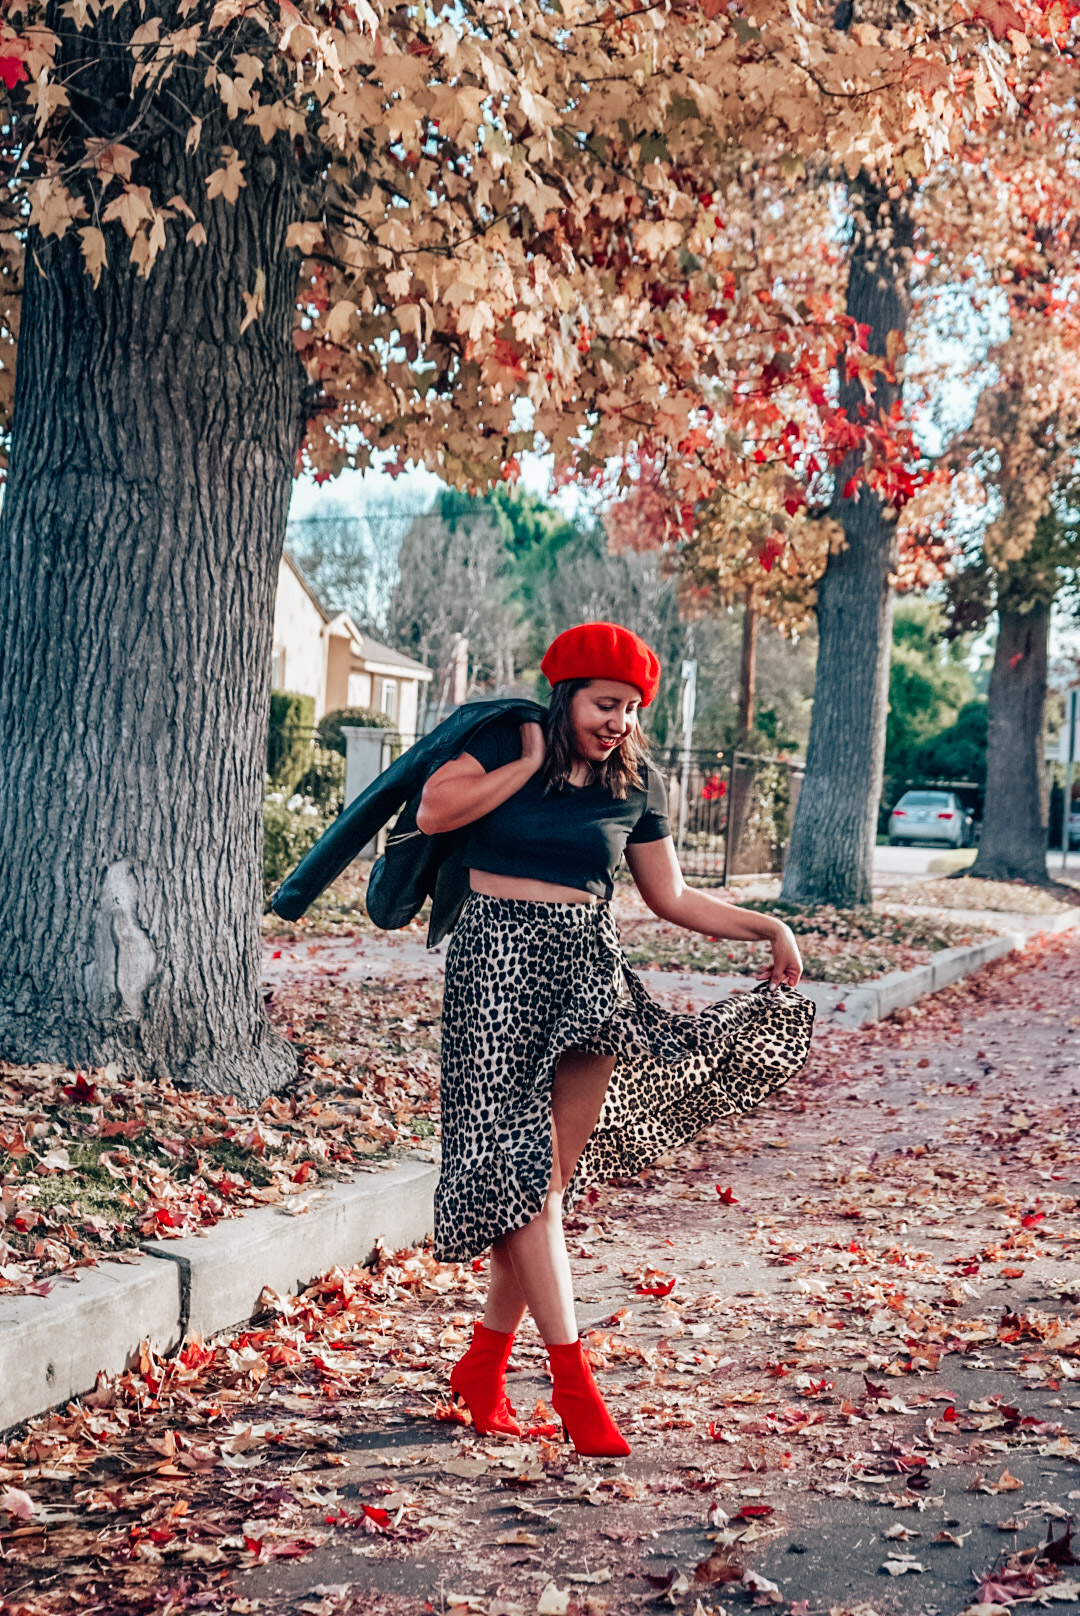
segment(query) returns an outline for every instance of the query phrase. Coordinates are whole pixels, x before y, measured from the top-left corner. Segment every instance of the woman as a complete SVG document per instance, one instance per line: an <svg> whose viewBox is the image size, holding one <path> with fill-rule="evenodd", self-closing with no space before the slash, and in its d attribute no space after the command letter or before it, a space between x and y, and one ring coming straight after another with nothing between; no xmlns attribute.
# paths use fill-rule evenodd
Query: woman
<svg viewBox="0 0 1080 1616"><path fill-rule="evenodd" d="M620 1457L630 1451L603 1403L579 1341L562 1217L564 1197L584 1153L589 1174L633 1172L719 1116L754 1103L788 1076L761 1059L780 1012L800 1046L791 1069L801 1065L813 1015L800 995L768 1000L749 994L694 1016L668 1016L647 994L622 957L609 905L617 866L623 856L648 907L662 919L708 935L770 944L770 986L794 988L802 971L791 930L774 917L743 911L686 885L676 860L661 776L648 764L638 716L659 688L660 662L642 639L615 624L591 623L564 632L552 643L540 666L553 687L547 725L491 726L426 782L416 823L428 835L468 826L464 855L472 888L446 956L442 1081L443 1167L436 1198L436 1254L444 1260L467 1260L490 1248L490 1285L484 1317L450 1379L479 1433L522 1434L506 1395L505 1372L514 1336L527 1307L548 1349L553 1382L552 1404L579 1453Z"/></svg>

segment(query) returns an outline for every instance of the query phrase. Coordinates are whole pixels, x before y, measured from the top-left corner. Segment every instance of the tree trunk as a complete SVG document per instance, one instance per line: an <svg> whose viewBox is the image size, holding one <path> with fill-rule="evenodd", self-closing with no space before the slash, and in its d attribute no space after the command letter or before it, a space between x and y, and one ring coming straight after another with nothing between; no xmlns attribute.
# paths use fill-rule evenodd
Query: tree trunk
<svg viewBox="0 0 1080 1616"><path fill-rule="evenodd" d="M748 593L743 619L740 666L739 703L737 729L737 747L746 748L754 723L756 688L756 666L758 634L760 619L758 614L752 607Z"/></svg>
<svg viewBox="0 0 1080 1616"><path fill-rule="evenodd" d="M174 234L147 279L138 278L114 243L98 289L84 272L74 231L60 242L31 237L19 350L11 466L0 528L0 846L0 930L6 945L0 988L0 1056L12 1062L105 1063L258 1101L295 1071L293 1052L269 1029L260 994L261 824L273 605L292 477L303 424L301 380L291 344L299 258L284 247L285 227L299 212L290 148L283 140L247 148L246 183L235 206L202 201L208 243L199 247ZM154 171L182 197L205 200L206 160L197 167L176 145L157 154ZM242 295L262 271L266 306L241 336Z"/></svg>
<svg viewBox="0 0 1080 1616"><path fill-rule="evenodd" d="M989 689L986 797L978 855L968 874L995 880L1021 880L1040 883L1047 881L1047 803L1044 733L1050 606L1042 601L1025 611L998 607L999 631Z"/></svg>
<svg viewBox="0 0 1080 1616"><path fill-rule="evenodd" d="M891 640L894 515L865 484L856 489L856 498L843 498L843 491L862 463L862 449L850 452L838 471L832 513L844 527L845 547L831 555L818 591L819 655L806 772L800 792L781 894L786 901L856 906L870 903L877 814L882 784ZM854 227L846 313L869 330L867 351L884 355L889 331L905 332L909 313L911 223L904 204L862 175L851 191ZM844 375L838 397L852 421L865 413L864 394L856 377ZM873 408L886 414L900 392L900 384L877 376Z"/></svg>

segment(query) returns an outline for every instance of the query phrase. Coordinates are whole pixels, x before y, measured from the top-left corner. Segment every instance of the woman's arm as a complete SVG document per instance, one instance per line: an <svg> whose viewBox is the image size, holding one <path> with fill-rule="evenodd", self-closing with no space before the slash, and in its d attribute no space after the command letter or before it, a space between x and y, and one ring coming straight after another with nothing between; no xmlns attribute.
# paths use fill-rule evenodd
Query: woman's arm
<svg viewBox="0 0 1080 1616"><path fill-rule="evenodd" d="M481 818L512 796L538 769L544 760L544 734L539 722L521 724L522 755L520 759L487 772L479 761L466 752L444 765L430 776L424 787L416 821L418 829L427 834L450 831Z"/></svg>
<svg viewBox="0 0 1080 1616"><path fill-rule="evenodd" d="M688 887L678 863L671 837L627 846L624 856L646 905L660 918L693 931L734 940L767 942L772 949L773 965L763 975L773 982L795 986L802 975L802 964L795 937L781 920L723 902L708 892Z"/></svg>

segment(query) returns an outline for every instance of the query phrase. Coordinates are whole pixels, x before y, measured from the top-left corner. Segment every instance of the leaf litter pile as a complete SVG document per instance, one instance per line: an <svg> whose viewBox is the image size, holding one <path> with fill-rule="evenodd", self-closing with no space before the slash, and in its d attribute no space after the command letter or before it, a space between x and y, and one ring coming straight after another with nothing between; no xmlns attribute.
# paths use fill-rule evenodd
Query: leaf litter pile
<svg viewBox="0 0 1080 1616"><path fill-rule="evenodd" d="M327 1182L406 1152L428 1152L436 1127L439 994L431 982L390 989L339 982L331 975L277 989L268 1006L279 1031L295 1044L300 1060L300 1078L287 1093L269 1098L255 1111L232 1100L122 1076L111 1066L83 1074L52 1065L16 1067L0 1063L0 1293L46 1294L56 1275L74 1275L81 1266L131 1250L141 1240L178 1238L260 1205L275 1204L301 1215Z"/></svg>
<svg viewBox="0 0 1080 1616"><path fill-rule="evenodd" d="M514 1352L509 1390L530 1431L524 1443L477 1439L446 1404L448 1367L463 1349L482 1300L485 1265L438 1265L424 1250L383 1256L369 1269L332 1273L297 1300L264 1293L262 1314L229 1341L191 1342L170 1362L145 1347L139 1365L86 1398L11 1434L0 1450L0 1595L5 1616L198 1610L336 1613L467 1610L494 1616L616 1616L624 1610L680 1609L692 1616L770 1606L797 1616L924 1610L994 1616L1031 1602L1063 1609L1080 1597L1080 1558L1072 1520L1080 1502L1080 1280L1077 1199L1079 945L1064 938L1006 960L884 1024L822 1034L802 1077L769 1106L720 1127L639 1178L589 1191L570 1222L578 1294L590 1350L614 1412L635 1450L624 1464L579 1460L555 1438L540 1343L526 1327Z"/></svg>
<svg viewBox="0 0 1080 1616"><path fill-rule="evenodd" d="M802 955L805 974L809 980L842 984L859 984L895 970L909 970L927 963L942 949L971 945L993 934L980 924L954 922L939 916L919 916L871 911L839 910L826 905L805 909L775 900L744 900L741 907L775 915L793 929ZM680 927L650 918L624 920L620 929L629 960L635 966L729 974L754 974L768 964L768 951L759 945L696 935Z"/></svg>

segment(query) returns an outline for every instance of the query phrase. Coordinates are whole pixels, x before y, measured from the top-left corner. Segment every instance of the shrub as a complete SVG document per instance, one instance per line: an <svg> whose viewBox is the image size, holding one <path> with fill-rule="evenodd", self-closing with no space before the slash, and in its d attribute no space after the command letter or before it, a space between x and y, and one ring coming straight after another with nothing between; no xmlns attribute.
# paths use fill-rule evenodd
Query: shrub
<svg viewBox="0 0 1080 1616"><path fill-rule="evenodd" d="M397 725L385 713L369 707L353 707L333 710L324 715L318 726L318 738L320 745L345 757L346 751L346 741L342 731L342 727L375 728L395 729Z"/></svg>
<svg viewBox="0 0 1080 1616"><path fill-rule="evenodd" d="M272 690L270 697L270 709L269 722L271 728L299 728L310 729L314 727L315 700L313 696L294 692Z"/></svg>
<svg viewBox="0 0 1080 1616"><path fill-rule="evenodd" d="M315 702L312 696L293 692L271 691L267 759L267 773L272 784L288 797L293 794L297 781L308 763L311 749L310 738L314 723Z"/></svg>
<svg viewBox="0 0 1080 1616"><path fill-rule="evenodd" d="M296 783L294 793L312 802L324 813L333 816L340 812L344 802L345 767L343 760L335 753L324 750L305 770Z"/></svg>
<svg viewBox="0 0 1080 1616"><path fill-rule="evenodd" d="M278 885L289 872L307 853L330 823L334 815L323 810L318 803L296 793L287 798L282 791L269 790L264 799L263 880L268 891Z"/></svg>

